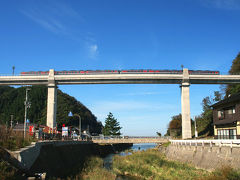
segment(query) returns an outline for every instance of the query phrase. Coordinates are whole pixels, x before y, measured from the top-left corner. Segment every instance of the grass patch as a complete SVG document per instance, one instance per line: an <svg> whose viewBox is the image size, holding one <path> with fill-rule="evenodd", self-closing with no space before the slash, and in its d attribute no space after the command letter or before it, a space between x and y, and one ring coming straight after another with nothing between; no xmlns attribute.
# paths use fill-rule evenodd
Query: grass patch
<svg viewBox="0 0 240 180"><path fill-rule="evenodd" d="M113 169L116 174L129 175L136 177L140 179L191 179L196 179L208 176L209 172L202 170L196 169L192 167L185 164L166 160L164 156L156 150L152 149L151 150L134 152L132 155L128 156L115 156L114 159L113 165Z"/></svg>
<svg viewBox="0 0 240 180"><path fill-rule="evenodd" d="M68 177L67 180L73 180L71 179L82 180L115 180L116 176L113 172L109 171L103 167L103 161L101 158L97 157L92 157L88 159L84 165L84 166L83 170L76 175L77 176L72 177Z"/></svg>
<svg viewBox="0 0 240 180"><path fill-rule="evenodd" d="M9 165L7 162L3 161L0 160L0 179L3 180L14 180L18 179L20 180L27 179L23 177L18 171L18 170Z"/></svg>
<svg viewBox="0 0 240 180"><path fill-rule="evenodd" d="M216 170L207 177L203 179L203 178L199 180L217 180L215 179L220 180L239 180L240 178L240 170L237 170L230 167L228 167L226 166Z"/></svg>
<svg viewBox="0 0 240 180"><path fill-rule="evenodd" d="M168 147L171 143L172 142L166 142L168 143L164 143L160 146L164 147Z"/></svg>
<svg viewBox="0 0 240 180"><path fill-rule="evenodd" d="M204 170L198 169L188 165L186 163L182 163L174 161L170 161L166 159L164 155L162 155L159 151L154 149L149 149L151 150L134 152L131 156L114 156L113 167L114 173L124 175L128 175L134 177L137 179L143 179L160 180L164 179L173 180L228 180L240 180L240 170L235 170L229 167L223 167L213 172L209 172Z"/></svg>

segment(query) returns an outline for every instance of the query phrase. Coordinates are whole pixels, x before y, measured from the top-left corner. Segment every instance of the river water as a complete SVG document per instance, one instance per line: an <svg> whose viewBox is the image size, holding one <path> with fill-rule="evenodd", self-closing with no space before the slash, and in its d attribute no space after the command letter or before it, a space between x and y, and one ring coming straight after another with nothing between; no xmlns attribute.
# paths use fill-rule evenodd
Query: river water
<svg viewBox="0 0 240 180"><path fill-rule="evenodd" d="M121 152L114 154L110 154L104 158L103 157L104 166L106 169L111 170L112 168L112 161L114 156L117 155L123 156L130 155L131 155L131 152L125 153L127 152ZM146 150L152 148L153 148L158 144L154 143L143 143L141 144L133 144L133 145L130 149L134 151L139 151Z"/></svg>

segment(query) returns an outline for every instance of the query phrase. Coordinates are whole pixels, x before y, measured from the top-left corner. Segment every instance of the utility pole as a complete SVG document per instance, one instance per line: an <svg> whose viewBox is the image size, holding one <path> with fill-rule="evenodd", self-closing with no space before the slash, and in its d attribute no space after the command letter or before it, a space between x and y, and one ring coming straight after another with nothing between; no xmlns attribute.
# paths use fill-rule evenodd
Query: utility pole
<svg viewBox="0 0 240 180"><path fill-rule="evenodd" d="M12 71L13 69L12 74L14 77L15 66L12 66Z"/></svg>
<svg viewBox="0 0 240 180"><path fill-rule="evenodd" d="M199 137L198 136L197 128L196 121L196 116L194 121L195 129L195 138Z"/></svg>
<svg viewBox="0 0 240 180"><path fill-rule="evenodd" d="M30 88L28 87L26 87L26 98L24 103L25 107L25 111L24 122L24 139L26 136L26 128L27 114L27 110L30 106L30 102L28 100L28 91L30 91Z"/></svg>
<svg viewBox="0 0 240 180"><path fill-rule="evenodd" d="M10 124L12 129L13 125L13 119L14 115L10 115L11 119Z"/></svg>

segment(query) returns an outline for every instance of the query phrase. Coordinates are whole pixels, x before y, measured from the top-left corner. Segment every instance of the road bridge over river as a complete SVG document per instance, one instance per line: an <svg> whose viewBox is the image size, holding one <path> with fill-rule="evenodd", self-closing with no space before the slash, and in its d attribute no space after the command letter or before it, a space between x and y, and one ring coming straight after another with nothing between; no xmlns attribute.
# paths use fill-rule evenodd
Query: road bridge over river
<svg viewBox="0 0 240 180"><path fill-rule="evenodd" d="M120 138L113 138L107 137L103 138L99 137L93 137L92 140L95 144L96 143L111 144L122 143L131 143L135 144L142 143L165 143L169 141L168 139L159 137L136 137Z"/></svg>

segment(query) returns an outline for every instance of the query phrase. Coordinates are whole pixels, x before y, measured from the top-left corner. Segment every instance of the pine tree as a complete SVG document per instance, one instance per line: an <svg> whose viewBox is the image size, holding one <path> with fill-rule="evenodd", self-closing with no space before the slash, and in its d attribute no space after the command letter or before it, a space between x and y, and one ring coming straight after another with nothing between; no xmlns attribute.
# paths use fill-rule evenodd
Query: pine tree
<svg viewBox="0 0 240 180"><path fill-rule="evenodd" d="M103 129L103 135L107 136L116 135L121 135L120 129L123 127L120 127L120 125L116 118L115 119L113 115L110 111L106 119L105 120L105 125Z"/></svg>

